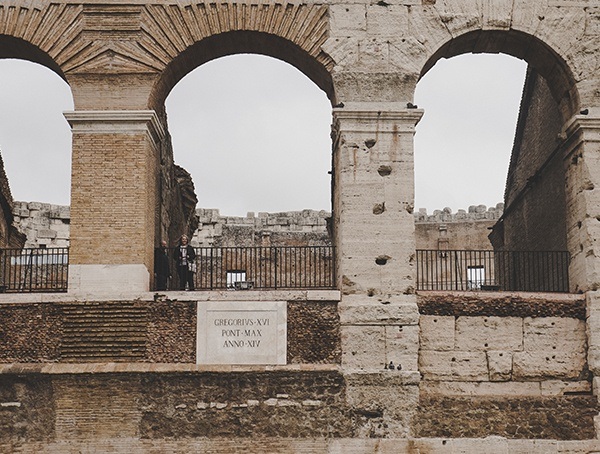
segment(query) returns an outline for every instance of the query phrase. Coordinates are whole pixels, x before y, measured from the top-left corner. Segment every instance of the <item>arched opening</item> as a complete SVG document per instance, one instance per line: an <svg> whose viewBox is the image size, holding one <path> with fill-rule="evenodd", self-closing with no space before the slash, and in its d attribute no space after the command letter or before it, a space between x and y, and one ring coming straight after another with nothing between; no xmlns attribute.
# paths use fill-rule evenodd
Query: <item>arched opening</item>
<svg viewBox="0 0 600 454"><path fill-rule="evenodd" d="M2 87L0 110L0 147L11 189L16 200L42 202L63 205L69 205L70 179L71 130L63 115L63 111L73 109L73 102L69 86L53 72L41 65L22 60L10 59L1 59L0 64L0 83Z"/></svg>
<svg viewBox="0 0 600 454"><path fill-rule="evenodd" d="M480 213L476 206L471 213L439 213L440 229L438 243L446 249L491 249L492 244L495 252L490 267L505 268L503 275L492 283L507 290L568 291L568 255L563 253L567 248L567 208L565 188L565 167L561 152L564 148L564 139L561 134L564 124L578 109L578 99L573 76L564 61L545 44L535 38L518 32L470 32L453 40L444 46L429 60L421 75L426 74L441 57L449 58L468 53L502 53L517 57L527 62L528 67L524 85L522 73L502 75L512 62L503 60L504 67L495 69L498 86L492 94L479 94L477 101L467 112L456 109L461 99L446 106L445 120L466 123L464 142L468 142L472 129L477 128L477 120L468 118L474 111L478 119L488 123L495 120L489 117L492 108L486 100L492 101L507 85L507 78L513 78L524 87L514 108L513 117L517 119L514 127L510 145L504 152L505 164L499 165L494 155L488 154L496 138L496 131L492 130L479 140L479 150L474 153L476 157L485 156L485 164L475 165L475 161L452 154L450 158L458 161L454 171L447 172L464 184L470 185L474 197L480 192L480 188L474 181L482 175L489 180L502 175L503 213L498 217L498 211ZM534 251L534 255L518 259L519 265L507 251ZM450 72L444 82L446 90L458 89L460 84L454 82ZM467 86L456 94L460 99L477 90ZM566 274L558 283L556 277L544 276L554 273L558 267ZM461 224L461 234L452 235L448 230ZM468 230L480 228L491 229L487 246L487 232ZM437 188L453 184L450 177L446 183L436 184ZM480 82L472 77L469 84L476 87ZM477 219L488 221L475 227ZM464 73L464 80L474 75ZM419 154L418 140L415 154ZM560 253L560 258L556 259L555 253ZM465 261L461 266L469 268ZM499 56L484 56L489 59ZM419 101L421 107L428 108Z"/></svg>
<svg viewBox="0 0 600 454"><path fill-rule="evenodd" d="M331 240L328 227L331 205L331 95L331 79L324 66L295 44L275 36L257 32L232 32L205 39L191 47L174 61L156 87L154 101L165 97L164 120L168 125L169 135L163 151L162 188L169 187L165 170L173 163L180 185L171 185L175 192L185 186L195 188L195 196L182 194L179 199L190 204L198 202L196 218L191 220L184 212L184 219L194 247L202 248L223 247L327 247L321 251L293 250L294 260L308 260L317 256L321 270L326 264L328 284L322 284L322 276L291 277L290 270L278 271L295 282L275 282L271 271L253 269L248 262L257 261L248 254L271 254L272 250L254 249L250 252L242 251L244 258L228 258L225 262L237 263L218 271L220 282L196 282L200 288L229 286L232 279L251 279L256 287L318 285L333 286ZM173 198L163 191L161 195L164 204L171 203L168 216L162 216L159 237L174 245L182 231L177 225ZM260 256L261 263L278 264L285 263L280 255L291 251L276 251L279 258ZM285 265L298 270L306 264ZM211 273L197 273L203 278ZM305 278L313 283L296 281Z"/></svg>
<svg viewBox="0 0 600 454"><path fill-rule="evenodd" d="M425 114L418 124L415 139L415 207L429 210L450 208L455 212L473 205L484 205L494 207L503 200L508 166L515 133L527 65L524 61L505 55L475 54L464 54L448 59L442 59L419 81L415 94L415 104L425 109ZM440 185L446 186L444 191L439 190Z"/></svg>
<svg viewBox="0 0 600 454"><path fill-rule="evenodd" d="M25 247L66 247L69 241L69 214L71 170L71 130L63 115L64 111L73 109L73 100L70 88L55 62L36 47L22 40L5 36L0 36L0 85L2 89L0 96L0 151L4 166L6 186L3 186L3 211L6 216L12 202L19 224L19 229L29 235ZM56 214L64 224L59 227L52 224L50 213ZM36 234L44 230L44 235Z"/></svg>
<svg viewBox="0 0 600 454"><path fill-rule="evenodd" d="M330 210L330 137L331 108L325 94L299 71L290 65L270 57L246 54L225 57L205 63L190 73L175 86L166 101L170 134L172 135L175 163L182 166L192 174L200 208L218 208L224 216L245 216L247 212L279 212L304 210Z"/></svg>

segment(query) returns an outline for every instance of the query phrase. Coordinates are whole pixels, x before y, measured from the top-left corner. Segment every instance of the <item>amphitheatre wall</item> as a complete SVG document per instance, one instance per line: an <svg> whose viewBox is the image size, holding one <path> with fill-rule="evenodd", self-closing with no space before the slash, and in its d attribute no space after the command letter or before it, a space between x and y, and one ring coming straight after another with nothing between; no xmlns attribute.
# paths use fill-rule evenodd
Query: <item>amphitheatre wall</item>
<svg viewBox="0 0 600 454"><path fill-rule="evenodd" d="M597 392L600 387L600 127L600 23L599 0L407 0L368 2L335 0L318 3L73 0L12 0L0 3L0 58L20 58L46 65L70 85L76 110L64 114L73 131L71 205L69 211L69 291L65 294L0 294L0 451L11 452L269 452L588 453L600 451ZM194 68L221 56L251 52L275 57L294 65L326 93L332 104L332 237L337 281L329 290L149 292L154 250L159 240L189 228L194 205L190 182L174 165L164 106L169 91ZM416 83L438 60L472 52L505 53L525 60L544 78L560 128L556 148L561 156L551 177L566 188L560 216L570 260L571 295L478 292L442 294L415 290L414 133L424 111L413 104ZM278 338L287 348L281 363L201 364L196 339L209 334L195 323L202 309L237 305L285 309L288 324L277 325ZM261 215L221 224L200 216L207 229L194 241L221 242L228 237L250 243L287 241L299 232L327 239L327 220L317 214L305 212L264 225ZM66 243L66 209L47 207L58 213L38 226L26 214L47 208L19 204L18 215L39 246ZM451 234L452 227L465 225L441 210L426 236L428 246L463 242L470 226ZM226 329L213 337L230 337Z"/></svg>
<svg viewBox="0 0 600 454"><path fill-rule="evenodd" d="M196 247L271 246L313 246L328 245L332 243L329 228L331 214L326 211L307 210L292 212L266 213L248 213L246 217L234 216L221 216L218 209L197 208L195 214L197 228L193 233L191 244ZM427 213L427 209L421 209L414 214L417 249L475 249L490 250L491 246L488 236L492 227L502 215L503 204L499 203L494 207L479 205L470 206L468 210L460 209L455 213L448 208ZM16 201L14 205L13 213L15 225L19 231L27 236L25 247L67 247L69 243L70 210L68 206L63 206L37 202L26 202Z"/></svg>

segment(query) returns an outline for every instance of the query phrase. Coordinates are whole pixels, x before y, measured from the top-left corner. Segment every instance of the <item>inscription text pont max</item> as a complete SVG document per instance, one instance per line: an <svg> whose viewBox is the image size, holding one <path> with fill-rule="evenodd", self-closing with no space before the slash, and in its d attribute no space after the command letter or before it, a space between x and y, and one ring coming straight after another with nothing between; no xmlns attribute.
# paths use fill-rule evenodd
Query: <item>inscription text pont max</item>
<svg viewBox="0 0 600 454"><path fill-rule="evenodd" d="M223 348L241 348L245 347L256 348L260 347L261 339L262 341L264 327L270 326L270 318L220 318L214 320L214 325L221 328L221 336L223 338Z"/></svg>

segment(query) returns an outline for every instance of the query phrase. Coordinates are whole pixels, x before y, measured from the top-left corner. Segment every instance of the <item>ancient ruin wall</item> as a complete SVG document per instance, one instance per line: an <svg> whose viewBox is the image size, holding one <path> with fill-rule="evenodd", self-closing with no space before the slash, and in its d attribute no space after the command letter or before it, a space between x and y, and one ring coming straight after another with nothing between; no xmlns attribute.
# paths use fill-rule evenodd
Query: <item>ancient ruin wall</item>
<svg viewBox="0 0 600 454"><path fill-rule="evenodd" d="M546 82L535 70L530 68L527 75L505 191L505 208L503 218L494 230L494 243L497 249L516 250L567 250L564 166L561 150L561 132L562 123L557 103L553 98Z"/></svg>
<svg viewBox="0 0 600 454"><path fill-rule="evenodd" d="M208 209L200 208L195 210L195 218L198 226L193 235L191 243L194 247L270 246L319 246L332 244L328 228L331 217L330 212L312 210L272 213L261 212L257 214L251 213L244 217L230 216L222 216L217 209ZM455 214L448 207L428 214L424 208L414 214L417 243L418 249L436 249L446 247L450 249L492 249L488 239L489 230L502 215L503 204L488 208L484 205L471 206L466 210L459 209ZM69 207L35 202L15 202L14 213L15 224L20 231L27 235L26 247L64 247L69 245L69 230L70 214ZM184 224L178 224L182 233L185 229ZM169 237L175 239L179 236L174 234Z"/></svg>

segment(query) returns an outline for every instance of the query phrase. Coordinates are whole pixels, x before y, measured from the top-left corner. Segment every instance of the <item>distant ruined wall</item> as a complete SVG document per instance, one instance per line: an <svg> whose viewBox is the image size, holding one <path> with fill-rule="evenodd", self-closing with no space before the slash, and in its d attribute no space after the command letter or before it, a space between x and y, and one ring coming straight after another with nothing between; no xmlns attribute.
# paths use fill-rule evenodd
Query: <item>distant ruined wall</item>
<svg viewBox="0 0 600 454"><path fill-rule="evenodd" d="M174 246L179 235L173 232L185 232L187 223L193 217L197 225L190 242L194 247L271 246L319 246L332 244L328 227L331 217L330 212L312 210L272 213L248 213L247 217L221 216L218 209L197 208L193 216L182 217L171 227L163 223L162 232L172 232L165 239L169 238L169 245ZM470 206L468 211L460 209L455 214L448 208L441 210L435 210L429 215L425 209L420 209L414 216L418 249L492 249L487 237L491 228L502 215L503 204L499 203L494 207L488 208L484 205ZM27 235L26 247L63 247L69 245L69 207L35 202L16 202L14 210L15 224L21 232Z"/></svg>
<svg viewBox="0 0 600 454"><path fill-rule="evenodd" d="M25 237L13 224L14 219L13 215L14 205L13 200L8 181L4 168L4 163L0 154L0 247L18 248L22 248L25 242Z"/></svg>
<svg viewBox="0 0 600 454"><path fill-rule="evenodd" d="M483 250L491 250L491 244L488 238L491 229L503 213L503 204L499 203L494 207L488 208L484 205L472 206L467 211L459 209L457 213L452 213L450 209L436 210L429 216L425 209L420 209L415 215L416 249Z"/></svg>

